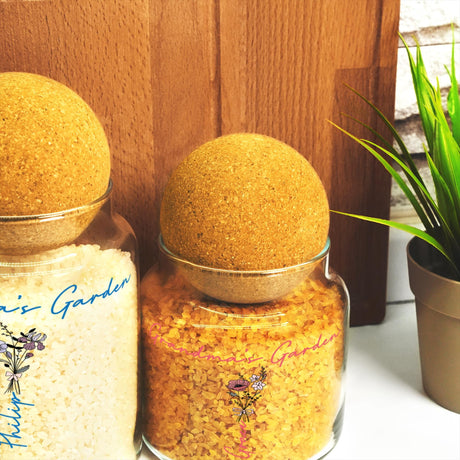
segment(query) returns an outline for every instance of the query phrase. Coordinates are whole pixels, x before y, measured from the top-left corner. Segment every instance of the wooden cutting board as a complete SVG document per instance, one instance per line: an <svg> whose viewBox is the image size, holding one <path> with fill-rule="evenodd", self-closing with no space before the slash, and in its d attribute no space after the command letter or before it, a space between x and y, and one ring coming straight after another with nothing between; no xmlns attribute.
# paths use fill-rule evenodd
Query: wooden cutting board
<svg viewBox="0 0 460 460"><path fill-rule="evenodd" d="M0 71L28 71L47 75L72 87L93 107L107 131L113 155L114 204L116 209L130 221L139 239L142 272L155 261L159 205L164 186L172 170L197 145L222 134L240 131L259 132L279 138L296 148L314 165L326 186L333 209L386 217L389 211L390 179L372 158L327 123L328 118L359 133L363 132L340 114L346 112L375 126L376 119L344 85L349 84L369 97L391 118L393 113L399 10L399 0L363 0L359 2L296 0L78 0L28 1L11 0L0 2ZM352 301L352 325L380 322L384 316L388 235L386 229L340 216L331 216L332 264L348 283Z"/></svg>

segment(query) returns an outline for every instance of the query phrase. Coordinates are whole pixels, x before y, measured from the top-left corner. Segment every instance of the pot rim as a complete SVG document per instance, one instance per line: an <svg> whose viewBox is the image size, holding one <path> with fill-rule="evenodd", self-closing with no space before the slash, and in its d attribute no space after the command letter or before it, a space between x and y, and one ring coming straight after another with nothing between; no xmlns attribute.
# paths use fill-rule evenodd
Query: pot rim
<svg viewBox="0 0 460 460"><path fill-rule="evenodd" d="M435 273L422 265L414 259L412 252L418 250L414 247L418 240L423 244L428 244L419 238L414 236L409 242L406 248L410 288L415 297L416 304L421 303L432 310L449 317L456 319L460 319L460 282Z"/></svg>
<svg viewBox="0 0 460 460"><path fill-rule="evenodd" d="M407 257L411 262L428 275L454 284L460 286L460 281L452 279L448 277L440 275L435 272L430 270L423 265L416 261L411 253L411 249L412 251L417 250L413 247L418 242L421 244L430 245L428 243L416 236L415 236L407 243L406 250Z"/></svg>

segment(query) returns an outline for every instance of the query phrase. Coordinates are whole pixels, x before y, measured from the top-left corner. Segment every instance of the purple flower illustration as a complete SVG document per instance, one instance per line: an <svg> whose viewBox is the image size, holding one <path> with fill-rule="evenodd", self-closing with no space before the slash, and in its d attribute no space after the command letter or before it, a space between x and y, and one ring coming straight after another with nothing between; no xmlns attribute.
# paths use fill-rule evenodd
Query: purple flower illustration
<svg viewBox="0 0 460 460"><path fill-rule="evenodd" d="M29 333L26 338L25 336L19 338L19 342L25 343L23 347L25 349L30 351L35 349L36 347L38 350L42 350L46 347L45 346L42 342L47 338L46 334L41 334Z"/></svg>
<svg viewBox="0 0 460 460"><path fill-rule="evenodd" d="M30 369L30 365L24 365L26 359L32 358L35 354L30 351L35 349L40 351L45 349L43 342L47 337L45 333L37 333L35 328L29 330L27 334L21 332L18 338L7 326L0 322L0 331L1 335L8 337L10 344L0 339L0 353L6 357L0 361L7 369L5 375L8 382L6 392L14 392L17 394L21 394L19 379Z"/></svg>
<svg viewBox="0 0 460 460"><path fill-rule="evenodd" d="M261 396L261 392L266 385L265 381L267 377L267 373L263 365L259 374L253 374L248 381L243 375L238 376L241 378L234 380L230 380L227 385L229 395L231 396L231 402L235 404L238 407L233 407L233 412L237 417L238 423L243 418L248 422L251 415L255 414L255 410L249 406L254 406Z"/></svg>
<svg viewBox="0 0 460 460"><path fill-rule="evenodd" d="M249 386L250 384L251 383L246 380L242 379L238 379L238 380L230 380L227 386L230 390L234 391L238 391L238 392L246 390Z"/></svg>

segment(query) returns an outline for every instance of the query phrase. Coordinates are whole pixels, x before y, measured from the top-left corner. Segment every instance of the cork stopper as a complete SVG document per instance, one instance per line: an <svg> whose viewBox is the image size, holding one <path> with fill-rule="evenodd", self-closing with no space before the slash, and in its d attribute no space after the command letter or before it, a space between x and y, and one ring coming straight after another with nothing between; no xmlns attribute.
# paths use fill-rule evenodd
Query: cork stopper
<svg viewBox="0 0 460 460"><path fill-rule="evenodd" d="M201 146L191 153L175 170L166 187L161 207L160 224L165 246L174 254L195 264L216 268L235 270L266 270L292 266L306 262L320 253L326 244L329 226L329 209L326 192L316 172L307 160L295 150L281 141L259 134L240 133L220 137Z"/></svg>
<svg viewBox="0 0 460 460"><path fill-rule="evenodd" d="M40 75L16 72L7 72L0 75L0 216L19 216L52 213L78 207L92 202L103 195L108 187L110 172L110 155L108 143L103 129L95 114L80 96L62 84Z"/></svg>

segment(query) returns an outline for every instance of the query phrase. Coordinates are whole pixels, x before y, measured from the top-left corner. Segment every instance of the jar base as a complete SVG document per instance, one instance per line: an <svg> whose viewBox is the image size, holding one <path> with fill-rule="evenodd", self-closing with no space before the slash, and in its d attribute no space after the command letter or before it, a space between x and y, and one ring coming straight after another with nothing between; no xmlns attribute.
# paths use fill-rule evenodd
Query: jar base
<svg viewBox="0 0 460 460"><path fill-rule="evenodd" d="M320 460L326 457L330 453L337 443L338 439L337 433L332 433L331 437L326 445L319 452L305 460ZM143 442L154 456L155 456L156 460L177 460L163 454L158 450L154 447L150 443L143 435Z"/></svg>

